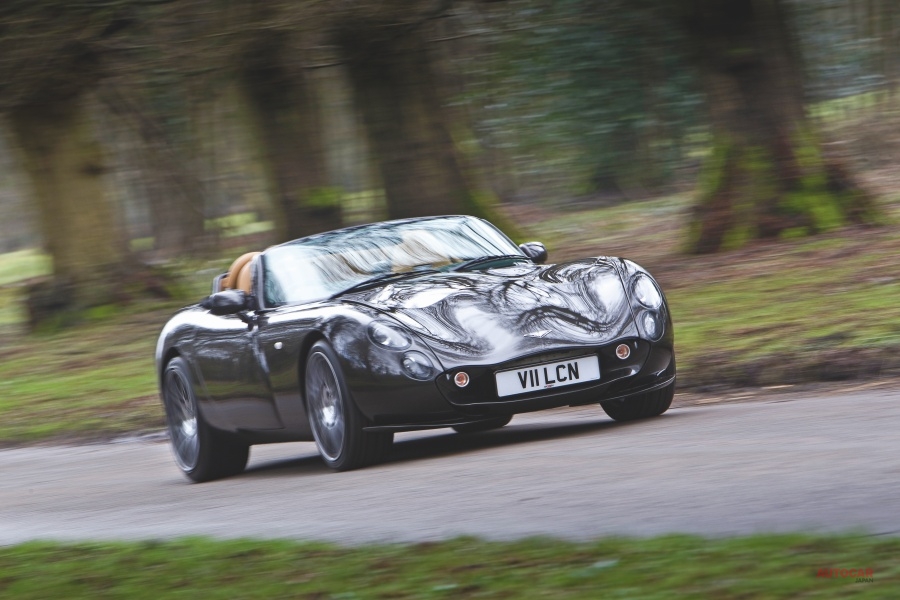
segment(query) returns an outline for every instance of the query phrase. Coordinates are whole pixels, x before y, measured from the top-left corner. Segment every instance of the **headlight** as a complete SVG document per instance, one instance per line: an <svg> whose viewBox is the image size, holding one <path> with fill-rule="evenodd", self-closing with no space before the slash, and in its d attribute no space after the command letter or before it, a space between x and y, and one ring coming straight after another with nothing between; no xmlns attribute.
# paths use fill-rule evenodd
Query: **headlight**
<svg viewBox="0 0 900 600"><path fill-rule="evenodd" d="M369 338L377 345L394 350L402 350L409 347L411 343L409 336L399 328L379 321L374 321L369 324L367 330Z"/></svg>
<svg viewBox="0 0 900 600"><path fill-rule="evenodd" d="M434 371L433 365L431 361L427 356L420 352L415 351L411 351L404 354L402 364L404 370L409 377L419 380L425 380L430 379Z"/></svg>
<svg viewBox="0 0 900 600"><path fill-rule="evenodd" d="M655 284L647 275L641 273L635 278L632 289L634 297L641 305L654 310L659 308L662 303L662 296Z"/></svg>
<svg viewBox="0 0 900 600"><path fill-rule="evenodd" d="M655 313L647 311L644 314L642 318L642 327L645 334L650 340L656 340L659 336L660 328L659 319Z"/></svg>

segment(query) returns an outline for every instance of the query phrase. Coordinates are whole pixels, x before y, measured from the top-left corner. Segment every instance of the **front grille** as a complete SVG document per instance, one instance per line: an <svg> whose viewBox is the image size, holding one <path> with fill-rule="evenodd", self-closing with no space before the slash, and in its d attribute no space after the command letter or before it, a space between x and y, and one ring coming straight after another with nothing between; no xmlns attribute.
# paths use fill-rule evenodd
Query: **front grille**
<svg viewBox="0 0 900 600"><path fill-rule="evenodd" d="M571 358L583 356L591 353L591 350L585 349L576 349L574 350L568 350L549 352L510 361L497 365L491 368L492 371L500 371L551 362L555 362Z"/></svg>

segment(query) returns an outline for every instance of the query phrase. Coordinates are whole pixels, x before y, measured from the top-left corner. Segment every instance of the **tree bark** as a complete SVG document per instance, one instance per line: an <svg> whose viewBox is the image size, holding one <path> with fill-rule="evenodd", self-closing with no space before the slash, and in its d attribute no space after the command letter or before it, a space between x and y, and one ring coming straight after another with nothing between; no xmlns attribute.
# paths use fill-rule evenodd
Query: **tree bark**
<svg viewBox="0 0 900 600"><path fill-rule="evenodd" d="M108 86L104 98L104 105L120 119L123 130L120 134L120 143L125 151L125 157L120 162L140 171L139 182L149 210L156 257L164 259L187 254L195 255L209 249L211 243L205 229L204 210L207 194L197 169L187 159L180 147L196 141L196 130L183 132L181 145L171 140L164 124L165 119L151 108L149 101ZM199 110L187 115L192 120L198 118Z"/></svg>
<svg viewBox="0 0 900 600"><path fill-rule="evenodd" d="M286 240L341 227L340 190L329 186L318 104L309 76L302 69L290 67L286 62L287 46L277 37L252 50L242 75L243 92L248 101L252 123L260 143L272 194L280 214L280 238Z"/></svg>
<svg viewBox="0 0 900 600"><path fill-rule="evenodd" d="M897 90L900 85L900 58L898 54L900 50L900 18L896 14L896 3L892 0L881 0L880 9L881 24L882 28L881 43L883 62L883 71L886 81L888 93L888 99L892 105L897 95Z"/></svg>
<svg viewBox="0 0 900 600"><path fill-rule="evenodd" d="M682 17L693 44L693 57L701 73L707 97L713 146L699 184L699 196L690 224L689 251L707 253L738 246L751 239L812 234L838 227L848 222L867 223L877 218L873 200L851 177L847 168L836 159L826 156L812 120L805 113L800 59L781 0L684 0Z"/></svg>
<svg viewBox="0 0 900 600"><path fill-rule="evenodd" d="M11 117L12 130L22 153L25 170L29 176L38 212L44 244L53 261L53 287L62 297L55 299L59 307L75 309L113 303L120 298L121 277L127 257L126 249L116 208L107 195L103 176L106 169L101 146L94 137L88 109L89 98L85 93L72 97L57 97L38 103L30 103L13 111Z"/></svg>
<svg viewBox="0 0 900 600"><path fill-rule="evenodd" d="M454 145L440 94L436 56L427 39L425 27L420 26L403 29L390 37L374 35L364 30L345 32L341 41L358 109L362 115L385 189L390 218L400 218L447 214L469 214L496 219L487 202L475 192L467 178L462 159Z"/></svg>

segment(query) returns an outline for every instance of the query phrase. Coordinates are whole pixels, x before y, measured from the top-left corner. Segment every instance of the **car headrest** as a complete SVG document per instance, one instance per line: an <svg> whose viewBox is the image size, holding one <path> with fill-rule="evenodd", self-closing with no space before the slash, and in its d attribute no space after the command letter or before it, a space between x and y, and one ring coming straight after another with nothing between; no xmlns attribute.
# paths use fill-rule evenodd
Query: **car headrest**
<svg viewBox="0 0 900 600"><path fill-rule="evenodd" d="M222 280L220 286L222 290L229 289L240 289L249 294L251 292L252 280L252 261L262 252L250 252L242 255L233 262L225 276Z"/></svg>

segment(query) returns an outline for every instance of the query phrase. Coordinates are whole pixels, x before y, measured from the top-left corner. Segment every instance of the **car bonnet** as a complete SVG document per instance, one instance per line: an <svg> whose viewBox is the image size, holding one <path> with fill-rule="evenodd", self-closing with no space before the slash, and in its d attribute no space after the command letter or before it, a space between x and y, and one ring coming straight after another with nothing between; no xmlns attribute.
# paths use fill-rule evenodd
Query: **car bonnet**
<svg viewBox="0 0 900 600"><path fill-rule="evenodd" d="M515 357L547 350L583 345L600 345L619 338L638 335L625 289L612 259L593 258L547 266L520 265L470 272L431 273L357 293L346 299L368 305L402 323L432 348L446 367L456 364L493 364Z"/></svg>

